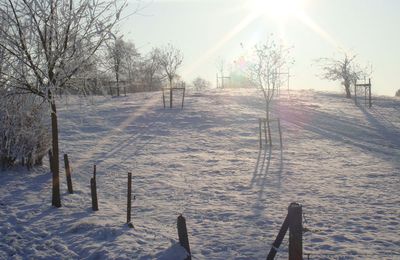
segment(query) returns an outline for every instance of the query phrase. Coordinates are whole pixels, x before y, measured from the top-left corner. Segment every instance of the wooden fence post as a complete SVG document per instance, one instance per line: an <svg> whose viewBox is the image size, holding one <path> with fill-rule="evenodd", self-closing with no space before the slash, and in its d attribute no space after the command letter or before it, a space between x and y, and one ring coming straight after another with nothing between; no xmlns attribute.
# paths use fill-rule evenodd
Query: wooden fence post
<svg viewBox="0 0 400 260"><path fill-rule="evenodd" d="M371 80L369 77L369 108L373 107L372 106L372 101L371 86Z"/></svg>
<svg viewBox="0 0 400 260"><path fill-rule="evenodd" d="M288 214L287 214L284 221L276 238L272 245L272 247L267 257L267 260L273 260L278 250L278 249L282 242L287 231L289 227L289 219Z"/></svg>
<svg viewBox="0 0 400 260"><path fill-rule="evenodd" d="M265 143L268 144L268 140L267 129L267 124L266 119L263 119L264 132L265 136Z"/></svg>
<svg viewBox="0 0 400 260"><path fill-rule="evenodd" d="M303 260L303 248L302 235L303 231L302 220L302 205L298 203L291 203L288 209L289 225L289 260Z"/></svg>
<svg viewBox="0 0 400 260"><path fill-rule="evenodd" d="M364 87L364 105L367 106L367 89L368 88Z"/></svg>
<svg viewBox="0 0 400 260"><path fill-rule="evenodd" d="M173 93L171 85L170 87L170 110L172 108L173 104Z"/></svg>
<svg viewBox="0 0 400 260"><path fill-rule="evenodd" d="M49 161L50 171L53 172L53 165L52 160L53 162L52 157L52 152L50 148L48 152Z"/></svg>
<svg viewBox="0 0 400 260"><path fill-rule="evenodd" d="M354 99L356 105L357 103L357 80L355 80L354 87Z"/></svg>
<svg viewBox="0 0 400 260"><path fill-rule="evenodd" d="M92 206L92 210L94 211L98 211L98 204L97 193L96 180L93 178L92 177L90 181L91 189Z"/></svg>
<svg viewBox="0 0 400 260"><path fill-rule="evenodd" d="M94 211L98 211L98 203L97 190L96 173L96 165L94 165L93 173L93 177L92 177L90 182L91 186L91 190L92 204L92 210Z"/></svg>
<svg viewBox="0 0 400 260"><path fill-rule="evenodd" d="M272 140L271 133L270 122L269 118L265 120L267 121L268 134L269 140L269 145L272 146Z"/></svg>
<svg viewBox="0 0 400 260"><path fill-rule="evenodd" d="M181 215L177 217L177 223L178 235L180 244L187 252L189 254L185 260L191 260L191 255L189 242L187 230L186 222L185 218Z"/></svg>
<svg viewBox="0 0 400 260"><path fill-rule="evenodd" d="M129 224L131 221L131 199L132 189L131 184L132 178L132 174L130 171L128 174L128 178L127 195L127 223Z"/></svg>
<svg viewBox="0 0 400 260"><path fill-rule="evenodd" d="M262 147L262 120L263 119L259 118L259 146L261 150Z"/></svg>
<svg viewBox="0 0 400 260"><path fill-rule="evenodd" d="M281 150L283 149L282 136L281 126L280 122L280 118L277 118L278 127L280 140L280 144Z"/></svg>
<svg viewBox="0 0 400 260"><path fill-rule="evenodd" d="M182 100L182 104L181 109L183 109L184 104L185 92L185 88L183 88L183 93Z"/></svg>
<svg viewBox="0 0 400 260"><path fill-rule="evenodd" d="M67 183L68 190L69 194L73 194L73 188L72 184L71 171L69 163L68 156L67 154L64 154L64 162L66 175Z"/></svg>

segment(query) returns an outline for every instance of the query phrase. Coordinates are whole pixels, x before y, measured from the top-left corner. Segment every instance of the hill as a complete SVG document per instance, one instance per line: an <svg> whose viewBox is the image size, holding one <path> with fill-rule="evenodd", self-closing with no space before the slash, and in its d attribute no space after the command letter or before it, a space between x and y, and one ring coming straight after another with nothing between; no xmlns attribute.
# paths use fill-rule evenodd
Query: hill
<svg viewBox="0 0 400 260"><path fill-rule="evenodd" d="M290 202L297 201L303 205L305 227L311 231L304 234L304 251L312 259L328 259L342 255L346 259L400 259L400 184L400 100L383 97L375 98L371 110L340 95L309 90L284 93L274 102L273 115L281 119L284 150L280 149L276 126L273 125L273 147L259 149L258 131L258 118L263 116L263 102L259 91L246 89L227 89L187 94L184 109L162 109L161 93L141 93L119 98L95 97L83 101L72 97L60 101L59 110L61 153L68 153L73 170L72 176L75 193L68 195L64 177L61 184L63 208L57 209L51 207L51 176L47 165L29 172L19 169L0 172L0 258L51 259L57 258L74 259L80 258L95 259L179 259L184 253L177 244L176 217L181 213L186 217L193 259L264 259L279 230ZM128 171L133 173L133 191L136 198L133 202L132 218L135 229L130 229L124 225L126 213L126 184ZM99 211L92 213L89 186L94 163L97 167ZM278 256L286 257L287 243L286 239Z"/></svg>

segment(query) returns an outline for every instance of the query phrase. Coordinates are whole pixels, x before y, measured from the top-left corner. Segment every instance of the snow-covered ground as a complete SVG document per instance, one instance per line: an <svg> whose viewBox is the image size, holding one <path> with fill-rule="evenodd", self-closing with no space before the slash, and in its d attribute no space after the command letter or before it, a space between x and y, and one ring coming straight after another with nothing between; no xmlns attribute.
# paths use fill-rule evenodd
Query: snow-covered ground
<svg viewBox="0 0 400 260"><path fill-rule="evenodd" d="M265 259L287 212L290 202L297 201L303 205L305 227L311 231L304 234L304 253L311 259L400 259L400 100L384 97L375 98L372 110L354 103L337 94L316 92L311 90L284 93L274 105L274 116L281 117L284 149L280 150L276 127L273 127L273 148L258 149L258 118L263 116L263 103L259 91L246 89L235 90L227 89L188 94L185 100L185 109L162 109L161 93L141 93L119 98L95 97L83 100L70 97L59 104L60 139L62 153L68 153L73 170L72 176L75 193L70 196L67 192L64 170L61 171L62 209L51 208L51 177L47 165L29 172L19 169L0 173L0 259L183 259L184 251L177 243L176 218L181 213L186 217L193 259ZM135 197L132 211L134 230L125 226L127 174L130 170L133 174L133 190ZM97 165L99 212L92 212L89 186L94 164ZM287 237L276 258L287 259Z"/></svg>

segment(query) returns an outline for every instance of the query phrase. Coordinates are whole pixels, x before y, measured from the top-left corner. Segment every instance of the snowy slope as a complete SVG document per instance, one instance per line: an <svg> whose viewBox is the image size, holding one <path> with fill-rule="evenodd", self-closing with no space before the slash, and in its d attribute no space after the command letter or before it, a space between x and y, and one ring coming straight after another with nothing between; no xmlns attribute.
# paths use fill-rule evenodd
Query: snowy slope
<svg viewBox="0 0 400 260"><path fill-rule="evenodd" d="M185 100L185 109L162 109L161 93L132 94L121 98L98 97L82 100L70 97L59 104L61 153L68 153L73 170L74 195L68 195L62 170L62 209L51 209L51 177L47 166L28 172L22 169L0 173L0 259L82 259L184 259L185 252L177 244L176 218L181 212L186 217L193 259L265 259L283 221L290 202L297 201L303 204L305 227L312 231L304 234L304 251L312 259L358 259L400 259L400 100L383 97L376 98L372 110L336 94L315 92L310 90L285 93L275 102L273 115L281 117L284 149L281 153L275 126L272 149L258 149L258 117L263 115L261 94L255 90L242 89L238 90L213 90L203 93L189 93ZM136 229L130 229L124 225L126 217L126 183L129 170L133 173L133 188L136 199L133 203L133 223ZM97 165L99 212L92 213L91 209L89 185L93 164ZM287 238L277 259L287 258Z"/></svg>

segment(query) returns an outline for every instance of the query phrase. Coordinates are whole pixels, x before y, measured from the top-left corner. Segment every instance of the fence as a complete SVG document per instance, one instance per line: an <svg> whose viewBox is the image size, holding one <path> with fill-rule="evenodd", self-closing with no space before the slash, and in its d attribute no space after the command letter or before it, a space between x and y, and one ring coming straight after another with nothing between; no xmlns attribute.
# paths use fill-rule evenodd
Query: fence
<svg viewBox="0 0 400 260"><path fill-rule="evenodd" d="M371 78L370 80L369 78L368 83L357 83L357 79L355 82L354 87L354 93L355 103L358 104L357 101L357 88L362 87L360 88L364 88L364 98L365 106L367 106L367 102L370 109L372 106L372 102L371 85Z"/></svg>
<svg viewBox="0 0 400 260"><path fill-rule="evenodd" d="M259 118L259 145L261 150L263 142L262 140L263 132L264 132L266 146L268 143L272 148L272 144L271 123L273 122L277 122L277 126L279 134L280 148L283 149L282 136L281 125L280 120L279 118L266 120L268 119L264 118Z"/></svg>
<svg viewBox="0 0 400 260"><path fill-rule="evenodd" d="M342 254L339 252L304 252L303 247L303 233L309 231L314 232L303 227L303 217L305 223L308 223L303 213L303 209L301 204L294 202L289 205L287 213L276 237L267 256L266 260L271 260L275 258L284 239L286 234L289 233L288 244L288 256L289 260L311 259L318 259L322 256L327 258L340 259L355 259L360 256L371 259L378 259L383 256L388 256L399 257L400 254L395 252L391 252L371 254L358 254L354 255ZM177 219L177 231L180 245L185 249L188 255L186 260L191 260L192 258L186 219L180 214ZM132 199L132 175L129 171L127 181L127 198L126 205L127 213L126 225L131 228L135 228L132 222L131 206L132 208L132 200L136 200L134 195ZM93 211L99 211L99 206L97 195L98 187L97 187L96 164L93 167L93 176L90 180L90 184ZM66 153L64 157L66 175L69 189L71 184L71 192L72 190L72 169ZM338 212L331 215L336 218ZM398 215L397 212L392 215ZM365 213L359 213L362 215Z"/></svg>
<svg viewBox="0 0 400 260"><path fill-rule="evenodd" d="M169 107L172 108L173 106L173 97L175 92L176 94L176 91L182 91L181 106L182 110L184 105L185 92L186 88L184 87L174 87L170 88L162 88L162 97L164 110L166 107L166 103L168 96L169 96ZM166 95L165 92L168 91L169 93L169 95Z"/></svg>

